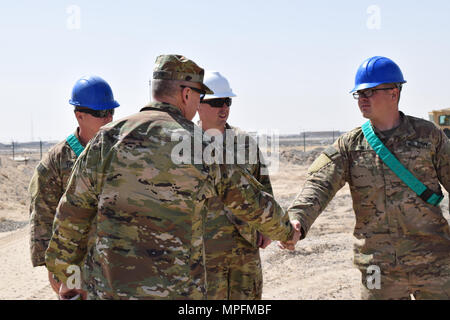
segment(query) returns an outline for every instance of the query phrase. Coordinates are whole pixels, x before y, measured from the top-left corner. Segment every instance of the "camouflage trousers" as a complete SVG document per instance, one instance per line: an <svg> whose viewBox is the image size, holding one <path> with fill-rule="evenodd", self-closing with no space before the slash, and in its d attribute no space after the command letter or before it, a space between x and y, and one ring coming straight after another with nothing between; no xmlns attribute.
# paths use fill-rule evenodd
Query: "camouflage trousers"
<svg viewBox="0 0 450 320"><path fill-rule="evenodd" d="M238 244L229 252L218 252L218 254L206 254L207 286L207 299L214 300L260 300L262 295L262 286L263 282L262 275L261 261L258 248L252 247L244 238L237 240Z"/></svg>
<svg viewBox="0 0 450 320"><path fill-rule="evenodd" d="M379 289L374 284L375 273L371 273L372 278L368 279L366 276L366 269L359 269L362 273L361 294L361 299L374 300L408 300L412 299L423 300L450 300L450 266L448 265L431 271L429 266L420 267L413 269L405 270L401 267L397 266L392 266L392 268L381 268L380 277Z"/></svg>

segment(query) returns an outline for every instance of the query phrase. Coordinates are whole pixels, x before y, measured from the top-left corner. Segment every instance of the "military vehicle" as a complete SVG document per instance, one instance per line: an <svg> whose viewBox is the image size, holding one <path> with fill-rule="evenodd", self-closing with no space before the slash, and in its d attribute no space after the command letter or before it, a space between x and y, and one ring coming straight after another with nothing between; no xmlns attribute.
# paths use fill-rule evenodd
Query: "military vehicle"
<svg viewBox="0 0 450 320"><path fill-rule="evenodd" d="M447 109L437 110L429 112L429 116L430 120L438 126L443 129L447 136L448 137L450 138L450 108L445 108Z"/></svg>

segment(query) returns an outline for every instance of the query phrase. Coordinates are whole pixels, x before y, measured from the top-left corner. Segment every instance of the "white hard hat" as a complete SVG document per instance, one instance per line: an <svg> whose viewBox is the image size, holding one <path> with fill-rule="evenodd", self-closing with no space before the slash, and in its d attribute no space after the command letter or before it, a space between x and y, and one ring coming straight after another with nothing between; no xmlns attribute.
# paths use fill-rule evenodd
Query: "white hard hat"
<svg viewBox="0 0 450 320"><path fill-rule="evenodd" d="M236 97L231 88L227 79L217 71L205 71L204 79L203 83L215 93L213 94L206 94L204 98L205 100L210 99L221 98L232 97Z"/></svg>

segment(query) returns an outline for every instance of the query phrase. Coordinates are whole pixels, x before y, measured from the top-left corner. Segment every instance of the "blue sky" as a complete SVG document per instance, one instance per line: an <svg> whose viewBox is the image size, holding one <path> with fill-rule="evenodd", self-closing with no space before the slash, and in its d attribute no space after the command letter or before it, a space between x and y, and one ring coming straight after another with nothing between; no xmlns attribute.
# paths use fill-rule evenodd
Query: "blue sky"
<svg viewBox="0 0 450 320"><path fill-rule="evenodd" d="M0 5L0 99L1 105L0 142L38 140L61 140L74 131L76 123L69 100L72 87L78 78L86 74L97 74L109 82L116 98L121 104L116 114L116 119L135 112L149 102L148 84L156 56L165 53L183 54L206 69L216 70L227 76L238 97L233 100L229 122L246 130L276 129L281 133L295 133L306 130L349 130L365 122L349 92L352 87L357 67L367 56L382 55L389 57L398 63L408 83L404 87L400 107L405 113L424 118L430 110L450 106L450 95L448 75L450 70L450 1L294 1L189 1L13 1ZM80 9L80 29L68 29L67 22L73 21L74 14L66 11L72 4ZM367 22L379 22L379 29L369 28ZM368 8L376 8L380 18L374 20L374 11L368 12Z"/></svg>

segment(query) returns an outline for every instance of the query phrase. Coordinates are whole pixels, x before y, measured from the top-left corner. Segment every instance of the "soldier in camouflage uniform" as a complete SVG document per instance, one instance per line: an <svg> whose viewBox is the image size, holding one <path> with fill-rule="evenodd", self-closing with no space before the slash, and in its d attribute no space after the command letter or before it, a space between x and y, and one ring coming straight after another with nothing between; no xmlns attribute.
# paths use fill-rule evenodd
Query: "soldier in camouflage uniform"
<svg viewBox="0 0 450 320"><path fill-rule="evenodd" d="M58 203L66 188L72 169L77 158L77 155L92 137L96 134L100 127L112 121L114 109L120 105L115 101L110 87L104 80L96 76L79 78L72 91L72 97L69 103L75 106L74 112L79 126L71 136L52 147L37 166L29 186L29 193L31 197L30 208L30 224L31 228L30 245L32 263L34 267L45 265L45 255L52 233L52 227ZM59 287L49 272L49 278L54 290L58 291Z"/></svg>
<svg viewBox="0 0 450 320"><path fill-rule="evenodd" d="M224 206L219 197L209 198L207 204L208 208L207 219L205 229L205 248L208 285L207 289L208 299L230 299L234 300L251 299L261 299L262 291L262 271L259 250L259 246L268 246L270 240L241 220L237 218ZM230 144L234 155L241 151L245 163L240 165L252 175L264 187L264 191L273 195L270 179L256 143L245 133L236 128L232 128L227 122L231 103L231 98L236 96L232 91L226 78L218 72L206 71L204 83L213 90L215 94L209 94L202 98L198 111L200 119L199 124L206 133L216 137L221 137L223 143ZM250 159L251 150L256 154L256 159ZM235 155L232 162L239 163ZM235 146L238 142L244 145Z"/></svg>
<svg viewBox="0 0 450 320"><path fill-rule="evenodd" d="M287 216L270 195L261 191L262 187L251 175L234 165L205 164L196 151L202 148L202 130L191 122L200 101L200 94L213 93L203 83L204 71L192 61L180 55L162 55L157 58L153 75L152 88L154 101L138 113L104 126L92 140L76 163L67 189L58 206L53 236L46 254L46 266L65 284L71 274L67 269L73 265L81 265L86 254L87 270L82 290L74 289L81 293L87 290L87 299L204 299L206 295L206 278L204 258L203 232L206 220L205 201L217 195L235 215L274 239L296 242L300 235L292 226ZM95 243L88 247L87 236L93 222L96 222Z"/></svg>
<svg viewBox="0 0 450 320"><path fill-rule="evenodd" d="M304 237L317 217L324 209L340 188L349 182L356 219L354 235L359 241L354 246L354 262L362 274L362 298L372 299L450 299L450 238L449 225L439 207L426 202L404 183L381 159L369 144L359 127L343 135L317 158L309 169L309 175L302 190L288 210L290 217L299 221ZM441 185L450 192L450 142L441 130L428 121L405 115L398 110L401 86L405 82L399 68L392 60L382 57L372 57L361 65L356 77L354 95L365 118L369 119L376 135L401 163L435 194L441 195ZM381 272L381 285L377 290L376 281L376 269L368 266L377 266ZM366 276L375 277L367 280Z"/></svg>

